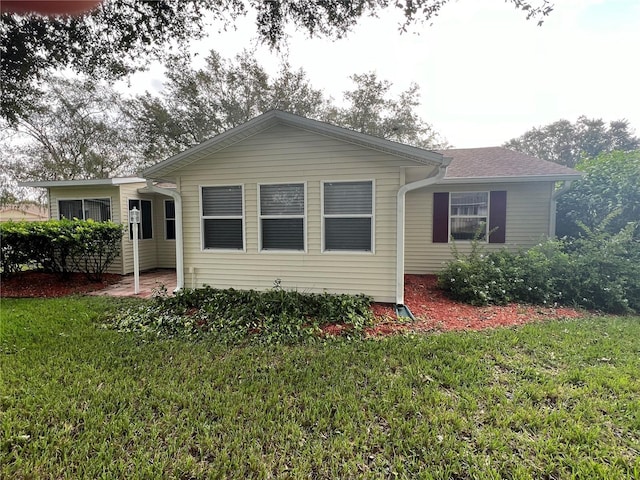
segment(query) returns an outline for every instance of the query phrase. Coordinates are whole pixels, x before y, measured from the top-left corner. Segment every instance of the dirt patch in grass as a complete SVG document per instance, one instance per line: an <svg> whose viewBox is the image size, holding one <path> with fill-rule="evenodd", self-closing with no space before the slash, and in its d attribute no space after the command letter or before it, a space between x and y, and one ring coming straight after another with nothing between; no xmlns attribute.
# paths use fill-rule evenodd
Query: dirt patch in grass
<svg viewBox="0 0 640 480"><path fill-rule="evenodd" d="M54 274L35 271L25 271L15 274L8 278L2 278L0 290L0 296L10 298L30 298L34 297L47 298L58 297L81 293L85 293L102 289L111 284L116 283L123 278L119 275L113 274L104 274L102 282L92 282L86 279L86 275L79 273L70 273L67 278L63 279Z"/></svg>
<svg viewBox="0 0 640 480"><path fill-rule="evenodd" d="M405 275L405 302L417 320L397 319L393 306L386 304L374 304L373 309L378 323L366 331L369 336L381 336L412 331L451 330L478 330L497 327L518 325L553 318L578 318L584 316L584 312L569 308L550 307L515 304L503 306L494 306L478 307L454 301L446 297L443 291L437 287L437 277L433 275Z"/></svg>

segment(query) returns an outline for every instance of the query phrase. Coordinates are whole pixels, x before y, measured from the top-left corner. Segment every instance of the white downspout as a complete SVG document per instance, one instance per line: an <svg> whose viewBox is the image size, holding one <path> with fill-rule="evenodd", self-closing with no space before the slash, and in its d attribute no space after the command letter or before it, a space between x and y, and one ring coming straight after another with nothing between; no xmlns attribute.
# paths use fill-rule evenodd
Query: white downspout
<svg viewBox="0 0 640 480"><path fill-rule="evenodd" d="M444 163L438 167L438 171L436 175L401 186L397 194L397 250L396 273L396 305L404 305L404 277L405 227L405 197L407 192L431 185L441 180L445 176L447 167L452 159L444 158Z"/></svg>
<svg viewBox="0 0 640 480"><path fill-rule="evenodd" d="M176 257L176 277L177 283L175 292L184 288L184 275L183 252L183 234L182 203L182 197L176 190L163 188L153 185L152 180L147 180L147 185L144 190L172 197L175 203Z"/></svg>
<svg viewBox="0 0 640 480"><path fill-rule="evenodd" d="M564 181L561 188L555 189L551 196L550 211L549 236L553 238L556 234L556 227L557 205L557 198L559 197L568 191L573 181Z"/></svg>

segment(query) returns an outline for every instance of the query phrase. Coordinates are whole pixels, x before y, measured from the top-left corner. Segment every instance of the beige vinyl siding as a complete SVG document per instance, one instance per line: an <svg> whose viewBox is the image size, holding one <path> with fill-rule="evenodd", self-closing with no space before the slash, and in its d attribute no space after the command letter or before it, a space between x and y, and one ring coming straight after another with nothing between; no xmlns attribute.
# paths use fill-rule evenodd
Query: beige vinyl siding
<svg viewBox="0 0 640 480"><path fill-rule="evenodd" d="M59 219L59 200L102 198L110 198L111 202L111 220L115 223L121 223L122 216L121 199L119 195L119 187L115 186L82 186L80 187L53 187L49 188L49 194L50 216L53 219ZM123 256L119 255L110 266L108 270L109 273L123 274Z"/></svg>
<svg viewBox="0 0 640 480"><path fill-rule="evenodd" d="M130 199L149 200L152 202L152 213L153 217L152 230L152 239L139 239L139 267L141 271L153 269L158 267L157 260L157 240L162 234L163 230L158 226L157 218L157 206L154 198L157 196L153 194L142 194L138 193L138 189L146 187L144 183L133 183L120 185L121 210L120 214L125 226L125 233L123 239L123 270L125 274L133 273L134 269L133 262L133 242L130 238L129 234L128 217L128 205Z"/></svg>
<svg viewBox="0 0 640 480"><path fill-rule="evenodd" d="M278 278L283 288L307 292L363 293L373 296L376 300L392 302L395 298L396 222L396 196L399 186L400 166L412 163L393 156L292 127L276 126L181 169L177 178L183 198L185 283L188 288L205 284L220 288L269 289ZM374 216L375 239L374 243L375 253L321 253L321 181L373 180L375 193ZM307 252L258 252L258 229L257 185L261 183L291 183L306 182L307 190L306 202ZM244 219L246 251L227 251L201 250L200 186L244 185Z"/></svg>
<svg viewBox="0 0 640 480"><path fill-rule="evenodd" d="M153 202L154 224L154 236L156 240L157 258L156 268L176 268L176 240L166 240L165 204L165 200L173 200L169 197L156 195Z"/></svg>
<svg viewBox="0 0 640 480"><path fill-rule="evenodd" d="M514 249L533 246L549 231L550 201L553 186L553 182L508 183L455 185L438 185L407 193L406 205L405 273L414 274L434 273L440 270L445 262L451 258L451 244L432 243L433 192L485 191L500 190L507 191L506 239L504 244L494 244L482 243L487 250L496 250L506 247ZM470 242L459 241L455 243L460 252L469 252Z"/></svg>

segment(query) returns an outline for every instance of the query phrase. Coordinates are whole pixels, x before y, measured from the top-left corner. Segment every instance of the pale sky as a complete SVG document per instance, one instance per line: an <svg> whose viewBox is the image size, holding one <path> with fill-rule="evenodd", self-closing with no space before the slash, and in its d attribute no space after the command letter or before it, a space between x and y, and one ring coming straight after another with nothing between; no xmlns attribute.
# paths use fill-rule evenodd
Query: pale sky
<svg viewBox="0 0 640 480"><path fill-rule="evenodd" d="M294 31L289 41L289 60L293 68L304 68L313 86L338 99L352 86L348 77L352 74L376 71L379 77L393 82L395 91L405 90L414 81L421 87L422 103L419 114L455 147L476 147L498 145L536 126L542 126L563 118L574 122L580 114L609 121L626 118L640 136L640 0L555 0L555 9L541 27L503 0L459 0L446 5L431 26L415 26L420 35L398 33L399 17L391 10L382 13L380 19L363 19L344 40L310 39ZM250 20L239 23L235 32L218 33L216 28L206 41L199 42L192 47L203 56L212 48L228 58L255 45L255 28ZM161 86L161 69L155 67L148 74L138 77L134 83L152 92ZM261 46L257 51L258 61L271 72L276 74L279 63L278 55Z"/></svg>

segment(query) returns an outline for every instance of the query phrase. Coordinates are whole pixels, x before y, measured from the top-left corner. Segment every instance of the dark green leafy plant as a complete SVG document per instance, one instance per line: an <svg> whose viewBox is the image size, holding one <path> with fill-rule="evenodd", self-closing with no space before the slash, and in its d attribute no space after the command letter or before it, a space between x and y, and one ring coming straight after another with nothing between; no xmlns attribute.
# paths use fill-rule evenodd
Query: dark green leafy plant
<svg viewBox="0 0 640 480"><path fill-rule="evenodd" d="M112 319L112 324L117 330L142 332L166 336L200 337L208 335L228 343L236 343L247 340L263 343L284 343L317 337L321 326L334 323L342 323L350 326L350 331L358 335L372 320L371 299L363 295L310 294L284 290L279 287L263 292L253 290L217 289L207 286L197 289L185 289L169 297L163 290L149 302L136 309L121 312Z"/></svg>
<svg viewBox="0 0 640 480"><path fill-rule="evenodd" d="M120 252L120 242L123 232L123 226L112 222L102 222L62 219L43 222L7 222L0 225L0 267L6 276L20 271L24 265L30 265L48 272L56 273L63 277L72 271L78 271L86 274L89 280L99 281Z"/></svg>
<svg viewBox="0 0 640 480"><path fill-rule="evenodd" d="M596 230L583 225L584 236L572 241L547 240L530 249L514 252L505 249L488 253L477 240L473 240L471 251L467 255L460 254L454 243L452 249L454 257L438 275L439 286L444 289L451 298L475 305L502 304L517 302L545 305L561 304L572 305L614 313L640 312L640 242L634 238L635 224L631 223L615 234L608 233L608 221L614 216L610 216Z"/></svg>

